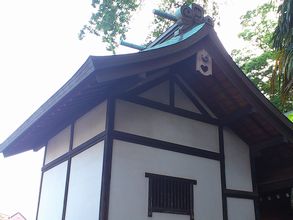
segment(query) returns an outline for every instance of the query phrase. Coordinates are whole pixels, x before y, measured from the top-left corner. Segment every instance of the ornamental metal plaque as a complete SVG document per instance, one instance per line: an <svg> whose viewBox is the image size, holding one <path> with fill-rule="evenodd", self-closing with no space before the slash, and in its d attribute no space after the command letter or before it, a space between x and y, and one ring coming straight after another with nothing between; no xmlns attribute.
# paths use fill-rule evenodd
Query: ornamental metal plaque
<svg viewBox="0 0 293 220"><path fill-rule="evenodd" d="M197 71L203 75L205 76L209 76L212 75L212 59L211 57L206 50L202 49L203 50L198 51L196 59L196 71Z"/></svg>

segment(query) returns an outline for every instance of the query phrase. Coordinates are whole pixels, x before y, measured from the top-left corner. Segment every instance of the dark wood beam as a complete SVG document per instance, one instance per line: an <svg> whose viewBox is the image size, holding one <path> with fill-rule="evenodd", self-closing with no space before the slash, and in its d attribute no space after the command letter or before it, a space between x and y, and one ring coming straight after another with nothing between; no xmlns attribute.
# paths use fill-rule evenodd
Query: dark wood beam
<svg viewBox="0 0 293 220"><path fill-rule="evenodd" d="M239 190L226 189L224 192L225 196L230 197L237 198L250 199L254 199L258 198L258 194L254 192L251 192Z"/></svg>
<svg viewBox="0 0 293 220"><path fill-rule="evenodd" d="M225 126L231 125L246 117L247 117L252 114L256 112L253 108L249 107L246 107L235 111L227 116L221 119L221 124Z"/></svg>
<svg viewBox="0 0 293 220"><path fill-rule="evenodd" d="M276 146L283 144L289 143L288 139L282 136L278 136L280 137L274 137L268 140L263 141L252 145L250 145L251 149L253 152L254 153L261 151L264 149L265 149Z"/></svg>
<svg viewBox="0 0 293 220"><path fill-rule="evenodd" d="M258 185L259 193L271 192L277 190L288 188L291 188L293 185L293 177L289 177L287 178L281 179L268 181L264 182L260 182Z"/></svg>

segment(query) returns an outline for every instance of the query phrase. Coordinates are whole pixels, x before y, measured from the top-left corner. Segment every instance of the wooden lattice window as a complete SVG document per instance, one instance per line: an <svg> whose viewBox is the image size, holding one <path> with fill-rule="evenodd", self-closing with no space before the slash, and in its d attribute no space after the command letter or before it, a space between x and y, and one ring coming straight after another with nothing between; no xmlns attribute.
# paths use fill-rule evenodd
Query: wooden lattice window
<svg viewBox="0 0 293 220"><path fill-rule="evenodd" d="M168 176L149 173L145 173L145 177L149 178L148 209L148 216L151 217L153 212L170 213L176 214L189 215L191 220L195 219L194 218L194 207L193 188L197 183L197 181L188 179L174 177Z"/></svg>

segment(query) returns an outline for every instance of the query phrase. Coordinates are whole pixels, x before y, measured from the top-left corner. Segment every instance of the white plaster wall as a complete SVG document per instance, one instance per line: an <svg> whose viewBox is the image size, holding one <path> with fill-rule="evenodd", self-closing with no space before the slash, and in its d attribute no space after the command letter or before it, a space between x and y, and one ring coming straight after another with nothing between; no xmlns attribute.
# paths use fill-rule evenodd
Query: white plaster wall
<svg viewBox="0 0 293 220"><path fill-rule="evenodd" d="M183 92L176 84L174 90L175 94L173 95L175 95L174 99L175 107L176 107L187 110L193 112L197 113L201 113L192 102Z"/></svg>
<svg viewBox="0 0 293 220"><path fill-rule="evenodd" d="M105 130L106 110L106 101L97 106L81 117L75 122L74 129L73 148L78 146L101 132Z"/></svg>
<svg viewBox="0 0 293 220"><path fill-rule="evenodd" d="M130 220L190 220L189 216L185 215L167 214L154 212L151 218L147 216L148 202L148 178L145 177L145 172L153 173L197 180L197 185L194 186L194 211L196 220L211 220L222 219L222 201L221 192L220 169L220 165L219 161L212 160L183 154L120 141L114 140L113 149L111 182L110 189L109 220L125 219Z"/></svg>
<svg viewBox="0 0 293 220"><path fill-rule="evenodd" d="M235 134L229 129L224 129L224 138L225 160L226 182L226 187L229 189L241 190L246 191L253 191L252 187L251 168L250 163L249 146L244 142Z"/></svg>
<svg viewBox="0 0 293 220"><path fill-rule="evenodd" d="M72 159L71 165L71 169L68 193L66 215L66 220L97 219L99 215L100 195L101 190L102 168L103 161L104 141L102 141L74 157Z"/></svg>
<svg viewBox="0 0 293 220"><path fill-rule="evenodd" d="M64 129L48 141L48 143L46 147L46 157L45 162L46 164L68 152L69 151L70 139L70 126Z"/></svg>
<svg viewBox="0 0 293 220"><path fill-rule="evenodd" d="M64 197L65 186L67 166L67 162L64 162L59 165L49 170L44 173L43 178L41 194L40 203L39 207L38 220L61 220L62 216L63 205Z"/></svg>
<svg viewBox="0 0 293 220"><path fill-rule="evenodd" d="M169 104L169 81L166 81L158 85L153 87L138 96L149 99L153 101L159 102L165 104Z"/></svg>
<svg viewBox="0 0 293 220"><path fill-rule="evenodd" d="M255 217L254 204L253 200L246 199L232 198L227 198L228 219L229 220L255 220Z"/></svg>
<svg viewBox="0 0 293 220"><path fill-rule="evenodd" d="M115 121L115 129L121 131L152 138L202 149L217 152L219 152L218 134L218 130L217 126L193 120L147 107L119 100L117 99Z"/></svg>

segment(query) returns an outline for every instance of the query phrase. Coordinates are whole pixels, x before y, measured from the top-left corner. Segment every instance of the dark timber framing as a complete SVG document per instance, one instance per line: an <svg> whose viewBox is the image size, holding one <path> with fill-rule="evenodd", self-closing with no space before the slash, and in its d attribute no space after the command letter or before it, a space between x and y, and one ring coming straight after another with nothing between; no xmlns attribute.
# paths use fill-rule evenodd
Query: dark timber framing
<svg viewBox="0 0 293 220"><path fill-rule="evenodd" d="M63 207L62 220L65 220L66 214L67 203L68 193L69 184L71 168L71 162L72 158L71 156L68 160L67 167L66 179L65 186L64 196ZM74 124L71 124L70 129L70 137L69 152L72 151L73 147L74 128Z"/></svg>
<svg viewBox="0 0 293 220"><path fill-rule="evenodd" d="M255 161L253 156L253 152L251 146L249 146L250 161L251 173L252 185L253 189L253 193L257 195L254 199L254 206L255 216L255 220L259 220L260 219L259 208L259 196L257 184L256 179L256 172Z"/></svg>
<svg viewBox="0 0 293 220"><path fill-rule="evenodd" d="M224 192L226 197L236 198L240 198L253 200L257 198L258 196L259 195L253 192L249 192L240 190L236 190L226 189Z"/></svg>
<svg viewBox="0 0 293 220"><path fill-rule="evenodd" d="M176 76L175 79L176 84L182 91L191 101L201 113L207 117L210 117L211 118L209 114L205 109L199 102L192 94L183 84Z"/></svg>
<svg viewBox="0 0 293 220"><path fill-rule="evenodd" d="M70 126L70 137L69 150L68 152L46 164L46 159L48 143L45 146L45 151L44 155L40 186L39 191L38 203L37 207L36 220L39 220L38 217L41 197L43 178L45 172L61 164L62 163L67 161L67 167L66 174L65 187L63 204L62 215L62 220L66 219L66 210L67 206L68 190L70 177L71 165L71 159L75 156L79 154L88 149L94 145L104 140L105 140L106 134L106 133L107 132L103 131L85 142L80 145L73 148L74 127L75 121L75 119L73 122L66 126ZM60 132L63 129L59 129Z"/></svg>
<svg viewBox="0 0 293 220"><path fill-rule="evenodd" d="M206 158L214 160L220 160L220 154L215 152L200 149L188 146L186 146L169 142L155 139L141 136L128 133L119 131L114 131L113 134L114 139L142 145L144 146L156 148L175 152L182 153L190 155L195 156Z"/></svg>
<svg viewBox="0 0 293 220"><path fill-rule="evenodd" d="M119 131L114 131L113 134L114 139L147 146L192 155L221 161L220 162L222 196L223 220L228 220L228 215L227 198L231 198L248 199L254 201L255 215L256 220L259 220L257 207L258 197L255 180L253 177L254 173L252 164L251 165L251 179L253 187L253 192L238 190L227 189L226 184L225 152L224 147L224 125L228 125L239 119L241 117L252 114L256 111L249 107L242 109L229 117L224 119L214 119L188 90L182 82L175 75L171 75L169 81L170 88L169 89L170 95L169 99L170 101L170 105L159 103L145 98L139 97L132 93L132 95L124 96L120 99L126 101L162 111L194 120L216 125L218 126L219 142L219 153L213 152L172 143L151 138L141 136ZM184 93L203 114L203 115L177 108L173 105L174 99L174 87L175 83ZM144 91L158 84L158 83L150 82L151 86L147 85L144 86ZM161 79L159 83L161 83L165 80ZM250 155L250 162L252 163L251 159Z"/></svg>
<svg viewBox="0 0 293 220"><path fill-rule="evenodd" d="M219 126L219 135L220 157L220 164L221 176L222 196L223 216L223 220L228 220L228 215L227 198L235 198L252 200L254 203L255 220L259 220L258 205L258 195L257 186L255 178L255 167L254 162L252 156L251 149L249 146L249 156L251 171L251 180L253 188L252 192L240 190L231 189L227 189L226 184L226 175L225 158L225 154L224 133L224 128L223 126Z"/></svg>
<svg viewBox="0 0 293 220"><path fill-rule="evenodd" d="M169 105L164 104L150 100L149 100L145 98L133 96L129 96L127 97L123 97L122 100L132 102L132 103L141 105L155 109L165 112L191 119L207 123L215 125L219 125L220 123L218 119L210 118L212 117L207 117L203 115L189 111L179 108L169 106Z"/></svg>
<svg viewBox="0 0 293 220"><path fill-rule="evenodd" d="M226 187L226 182L225 165L225 160L224 143L224 138L223 127L221 126L219 126L218 130L219 138L219 142L220 160L220 165L221 179L222 197L223 218L223 220L228 220L227 202L227 198L225 193Z"/></svg>
<svg viewBox="0 0 293 220"><path fill-rule="evenodd" d="M86 150L96 144L104 140L105 136L105 131L104 131L100 133L82 144L76 147L67 153L59 157L54 160L43 166L42 171L44 172L66 161L80 153Z"/></svg>
<svg viewBox="0 0 293 220"><path fill-rule="evenodd" d="M38 220L39 207L40 205L41 195L43 180L43 176L44 172L42 170L41 175L41 177L39 189L38 201L37 205L36 220ZM46 156L47 152L47 148L48 142L47 143L45 146L43 160L42 166L46 165L45 164Z"/></svg>
<svg viewBox="0 0 293 220"><path fill-rule="evenodd" d="M132 90L126 93L125 95L121 96L121 99L152 108L184 117L204 122L212 124L219 125L220 124L220 120L211 117L207 111L186 87L180 80L176 75L176 72L171 72L158 78ZM139 96L142 93L162 83L169 81L169 105L147 99ZM198 110L202 113L201 114L182 109L175 106L175 85L177 85Z"/></svg>
<svg viewBox="0 0 293 220"><path fill-rule="evenodd" d="M70 123L71 128L69 152L68 152L45 165L47 146L45 151L43 163L41 182L37 213L37 218L39 209L41 195L43 176L44 172L66 161L68 162L67 168L65 188L63 205L62 220L66 218L66 207L70 174L71 158L99 142L104 140L104 146L103 165L101 185L100 209L99 216L99 220L108 220L110 190L113 144L114 139L131 143L139 144L147 147L151 147L205 158L219 161L220 165L222 194L223 220L228 220L227 198L239 198L253 200L254 202L256 220L259 220L257 207L258 197L257 189L254 177L254 164L250 150L251 171L253 188L253 192L249 192L245 191L228 189L226 187L225 152L224 151L224 129L222 124L222 120L212 118L210 115L199 102L194 104L204 115L195 113L174 107L174 87L176 83L188 98L194 98L182 82L172 74L171 75L162 77L136 88L125 95L120 99L147 107L159 110L165 112L214 125L218 126L219 149L219 153L173 143L115 130L114 127L116 97L109 97L107 100L106 121L105 130L77 147L73 148L74 122ZM136 95L159 84L169 79L169 105L162 104ZM249 108L243 112L250 113ZM232 120L228 119L225 122Z"/></svg>
<svg viewBox="0 0 293 220"><path fill-rule="evenodd" d="M109 204L110 191L111 171L112 162L113 140L113 132L114 128L115 112L115 100L113 97L109 97L107 101L106 125L106 133L104 145L103 167L102 174L101 188L100 207L99 219L102 220L108 220Z"/></svg>

